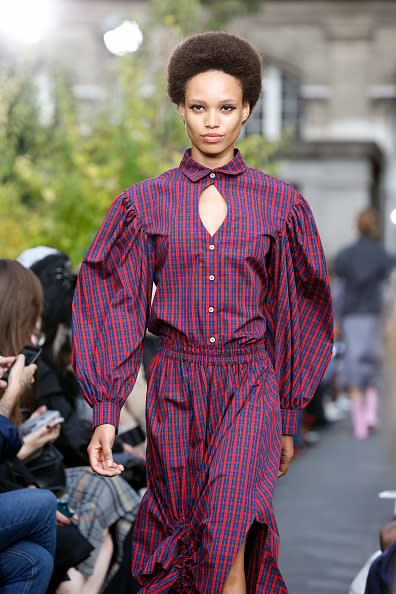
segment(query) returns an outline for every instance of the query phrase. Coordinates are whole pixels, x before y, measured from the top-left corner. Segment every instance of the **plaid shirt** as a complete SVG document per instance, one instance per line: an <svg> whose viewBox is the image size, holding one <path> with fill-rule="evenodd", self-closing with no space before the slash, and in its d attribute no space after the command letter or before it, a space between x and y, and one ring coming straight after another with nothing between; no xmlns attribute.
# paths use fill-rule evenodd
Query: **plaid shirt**
<svg viewBox="0 0 396 594"><path fill-rule="evenodd" d="M309 402L329 362L332 350L333 328L331 298L324 254L311 210L302 196L291 186L260 171L247 167L238 151L228 164L212 170L193 160L188 149L178 168L167 171L158 177L135 184L123 192L113 203L82 264L73 305L74 367L84 395L93 408L93 424L111 423L118 426L119 412L136 379L141 360L143 340L147 326L152 333L189 342L216 346L227 344L239 345L264 340L278 381L283 433L295 432L297 412ZM228 208L225 220L214 235L210 235L200 219L198 207L200 194L210 184L214 184L226 201ZM151 305L151 296L153 281L158 289Z"/></svg>

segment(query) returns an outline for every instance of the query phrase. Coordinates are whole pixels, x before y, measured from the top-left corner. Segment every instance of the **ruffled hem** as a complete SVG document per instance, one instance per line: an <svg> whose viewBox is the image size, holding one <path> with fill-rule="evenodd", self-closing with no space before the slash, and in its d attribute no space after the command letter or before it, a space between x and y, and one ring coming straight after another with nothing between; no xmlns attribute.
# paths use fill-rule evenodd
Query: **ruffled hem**
<svg viewBox="0 0 396 594"><path fill-rule="evenodd" d="M212 568L219 567L215 556L211 559L200 559L200 544L191 540L189 534L198 534L203 533L199 527L180 522L169 536L165 537L143 566L139 567L132 560L132 572L142 587L138 594L159 594L163 593L198 594L213 594L211 590L202 588L200 584L198 589L194 574L194 568L202 564L208 565L208 572ZM279 544L279 537L272 509L262 505L256 511L256 516L248 521L235 540L237 544L236 551L219 581L223 585L239 548L245 536L249 535L250 530L255 524L255 535L245 553L245 565L249 592L260 594L289 594L277 565L277 560Z"/></svg>
<svg viewBox="0 0 396 594"><path fill-rule="evenodd" d="M173 591L185 594L189 593L194 594L199 591L195 588L191 570L192 570L194 554L188 538L186 524L178 526L173 533L164 539L151 556L141 570L134 574L143 587L138 593L150 594Z"/></svg>

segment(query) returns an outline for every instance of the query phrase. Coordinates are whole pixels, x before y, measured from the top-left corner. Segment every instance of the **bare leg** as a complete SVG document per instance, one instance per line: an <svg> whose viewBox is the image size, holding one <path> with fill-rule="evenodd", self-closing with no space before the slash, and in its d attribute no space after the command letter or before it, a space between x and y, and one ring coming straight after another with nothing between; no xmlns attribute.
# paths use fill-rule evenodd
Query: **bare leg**
<svg viewBox="0 0 396 594"><path fill-rule="evenodd" d="M235 560L227 577L225 583L221 592L221 594L247 594L247 587L244 566L244 558L246 542L246 536L239 550Z"/></svg>
<svg viewBox="0 0 396 594"><path fill-rule="evenodd" d="M87 580L83 589L83 594L98 594L107 574L110 564L114 548L113 540L108 530L106 530L104 539L96 560L93 573Z"/></svg>
<svg viewBox="0 0 396 594"><path fill-rule="evenodd" d="M88 579L75 568L70 568L67 573L70 580L62 582L57 589L57 594L98 594L106 576L110 563L114 547L112 538L108 530L106 530L103 543L102 544L97 557L92 575Z"/></svg>

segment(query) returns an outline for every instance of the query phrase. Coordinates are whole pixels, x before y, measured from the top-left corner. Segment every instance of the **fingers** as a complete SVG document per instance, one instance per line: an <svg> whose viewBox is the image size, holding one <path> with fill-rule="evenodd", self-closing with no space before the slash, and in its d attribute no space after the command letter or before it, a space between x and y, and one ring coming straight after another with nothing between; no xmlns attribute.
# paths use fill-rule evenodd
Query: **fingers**
<svg viewBox="0 0 396 594"><path fill-rule="evenodd" d="M15 360L15 356L6 357L0 356L0 378Z"/></svg>
<svg viewBox="0 0 396 594"><path fill-rule="evenodd" d="M0 367L4 367L8 368L14 361L15 360L15 356L10 356L6 357L4 356L0 356Z"/></svg>
<svg viewBox="0 0 396 594"><path fill-rule="evenodd" d="M115 436L115 426L108 424L99 425L95 430L89 446L88 447L88 451L91 467L95 472L103 476L115 476L120 474L124 470L123 466L115 463L112 454L112 448Z"/></svg>
<svg viewBox="0 0 396 594"><path fill-rule="evenodd" d="M69 518L63 514L58 510L56 510L56 520L58 525L70 525L71 523L71 522L70 518Z"/></svg>
<svg viewBox="0 0 396 594"><path fill-rule="evenodd" d="M287 473L289 467L290 461L282 461L281 459L281 462L279 466L278 477L279 478L283 476Z"/></svg>
<svg viewBox="0 0 396 594"><path fill-rule="evenodd" d="M33 364L25 367L25 358L23 354L18 355L12 368L9 375L8 387L13 388L18 385L18 391L20 395L25 391L31 386L34 381L34 374L37 368L37 365Z"/></svg>
<svg viewBox="0 0 396 594"><path fill-rule="evenodd" d="M35 382L34 381L34 374L37 369L37 365L33 363L23 368L23 380L29 385L30 385Z"/></svg>
<svg viewBox="0 0 396 594"><path fill-rule="evenodd" d="M0 378L1 378L6 371L14 362L16 358L16 357L13 356L7 357L0 356ZM5 381L0 379L0 389L4 390L8 387L8 383Z"/></svg>
<svg viewBox="0 0 396 594"><path fill-rule="evenodd" d="M280 460L278 475L278 479L279 478L287 473L290 463L294 455L294 451L293 438L291 435L282 435L281 455Z"/></svg>
<svg viewBox="0 0 396 594"><path fill-rule="evenodd" d="M103 476L115 476L120 474L124 470L123 466L115 463L112 457L112 453L107 450L103 452L100 446L94 446L92 449L88 448L88 451L91 467L95 472Z"/></svg>
<svg viewBox="0 0 396 594"><path fill-rule="evenodd" d="M36 409L30 416L29 419L33 419L39 416L48 410L46 405L42 405Z"/></svg>

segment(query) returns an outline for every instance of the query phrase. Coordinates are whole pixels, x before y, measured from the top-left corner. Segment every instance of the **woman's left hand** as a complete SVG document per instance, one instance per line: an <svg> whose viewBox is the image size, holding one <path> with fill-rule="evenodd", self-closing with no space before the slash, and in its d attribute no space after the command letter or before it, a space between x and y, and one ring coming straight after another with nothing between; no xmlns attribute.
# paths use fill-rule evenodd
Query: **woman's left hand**
<svg viewBox="0 0 396 594"><path fill-rule="evenodd" d="M56 510L56 523L59 525L63 525L63 526L72 524L71 523L71 519L75 520L79 520L77 514L73 514L72 518L67 517L58 510Z"/></svg>
<svg viewBox="0 0 396 594"><path fill-rule="evenodd" d="M23 445L17 455L22 461L43 447L48 443L52 443L58 439L60 432L60 425L58 425L51 427L44 426L26 435L23 439Z"/></svg>
<svg viewBox="0 0 396 594"><path fill-rule="evenodd" d="M289 467L290 462L294 455L294 451L293 436L289 435L282 435L281 451L281 455L278 474L278 478L286 474Z"/></svg>

